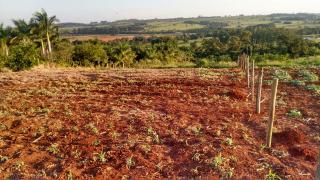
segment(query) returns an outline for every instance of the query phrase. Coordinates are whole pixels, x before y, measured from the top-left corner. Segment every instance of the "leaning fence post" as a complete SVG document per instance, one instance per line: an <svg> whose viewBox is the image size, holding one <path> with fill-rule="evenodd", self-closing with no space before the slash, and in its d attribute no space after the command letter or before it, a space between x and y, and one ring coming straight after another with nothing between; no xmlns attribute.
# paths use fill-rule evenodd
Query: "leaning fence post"
<svg viewBox="0 0 320 180"><path fill-rule="evenodd" d="M250 65L249 56L246 60L246 70L247 84L248 88L250 88Z"/></svg>
<svg viewBox="0 0 320 180"><path fill-rule="evenodd" d="M255 86L255 68L254 70L255 66L255 62L253 58L252 60L252 79L251 77L252 81L252 85L251 83L252 89L252 99L253 103L255 99L255 93L254 95L255 88L254 90Z"/></svg>
<svg viewBox="0 0 320 180"><path fill-rule="evenodd" d="M262 67L261 69L258 80L257 94L256 97L256 113L259 114L260 114L261 110L261 99L262 93L263 77L263 73L264 69Z"/></svg>
<svg viewBox="0 0 320 180"><path fill-rule="evenodd" d="M266 143L267 147L271 147L272 141L272 137L273 125L275 117L275 115L276 99L278 83L278 79L274 79L273 81L272 88L270 105L269 114L269 119L267 133Z"/></svg>

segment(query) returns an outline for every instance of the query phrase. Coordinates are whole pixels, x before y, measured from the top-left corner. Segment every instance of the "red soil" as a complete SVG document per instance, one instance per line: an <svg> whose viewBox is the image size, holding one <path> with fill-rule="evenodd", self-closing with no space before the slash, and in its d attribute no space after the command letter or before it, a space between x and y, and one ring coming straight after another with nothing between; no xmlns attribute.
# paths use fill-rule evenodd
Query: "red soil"
<svg viewBox="0 0 320 180"><path fill-rule="evenodd" d="M273 138L274 136L274 143L285 144L289 146L291 146L298 143L303 143L301 142L305 141L305 137L304 134L303 134L297 130L293 129L286 129L283 131L278 133L274 133Z"/></svg>
<svg viewBox="0 0 320 180"><path fill-rule="evenodd" d="M264 149L262 145L265 140L265 132L268 116L269 85L264 85L263 97L267 99L262 105L262 115L255 115L254 110L255 104L251 102L244 79L237 69L215 70L205 70L181 69L159 70L131 70L82 71L74 70L36 71L0 74L0 178L9 177L15 179L64 179L71 175L77 179L131 178L135 179L168 178L178 178L189 179L193 177L212 179L232 176L237 179L264 179L270 168L284 179L313 179L315 175L316 163L315 159L317 150L320 144L319 136L320 128L320 98L304 88L298 88L288 83L280 82L275 125L276 130L272 149ZM303 118L290 118L285 114L292 109L299 109L303 114ZM214 166L218 161L220 153L223 160L218 166Z"/></svg>

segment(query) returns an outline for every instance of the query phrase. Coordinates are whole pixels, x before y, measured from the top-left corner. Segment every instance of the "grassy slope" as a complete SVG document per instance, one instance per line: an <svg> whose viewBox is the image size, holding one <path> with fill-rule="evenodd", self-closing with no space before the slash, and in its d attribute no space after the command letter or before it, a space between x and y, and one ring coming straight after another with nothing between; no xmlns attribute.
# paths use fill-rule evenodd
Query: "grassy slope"
<svg viewBox="0 0 320 180"><path fill-rule="evenodd" d="M155 32L172 31L177 31L195 29L200 29L204 27L206 27L205 26L197 24L188 24L181 22L151 22L150 24L149 22L145 28L145 31L148 32Z"/></svg>
<svg viewBox="0 0 320 180"><path fill-rule="evenodd" d="M99 27L114 26L118 27L123 26L131 26L137 23L145 23L143 33L150 32L154 32L175 31L173 30L180 31L202 28L207 26L196 24L189 24L184 21L203 22L203 21L212 22L220 22L227 23L229 28L244 27L261 24L265 24L274 23L277 27L292 28L315 27L320 27L320 15L315 19L306 18L301 20L294 20L296 19L289 20L285 20L280 18L287 17L296 17L293 15L259 15L257 16L235 16L213 17L208 17L188 18L166 19L137 20L128 20L118 21L106 24L102 24L92 25L92 27ZM75 25L73 26L61 27L62 31L69 31L74 28L80 28L84 26L80 26Z"/></svg>

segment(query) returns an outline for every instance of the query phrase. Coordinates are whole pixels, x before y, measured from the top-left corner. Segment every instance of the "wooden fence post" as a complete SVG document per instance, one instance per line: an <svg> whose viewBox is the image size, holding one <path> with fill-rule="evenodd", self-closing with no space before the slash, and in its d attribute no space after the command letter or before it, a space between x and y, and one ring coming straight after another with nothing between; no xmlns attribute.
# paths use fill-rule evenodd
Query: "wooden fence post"
<svg viewBox="0 0 320 180"><path fill-rule="evenodd" d="M320 150L319 148L318 161L317 169L316 172L317 170L316 175L316 180L320 180Z"/></svg>
<svg viewBox="0 0 320 180"><path fill-rule="evenodd" d="M255 62L253 58L252 60L252 79L251 77L252 81L251 85L252 87L252 100L254 103L255 97L255 92L254 94L255 88Z"/></svg>
<svg viewBox="0 0 320 180"><path fill-rule="evenodd" d="M248 88L250 88L250 61L248 56L246 59L246 70L247 84Z"/></svg>
<svg viewBox="0 0 320 180"><path fill-rule="evenodd" d="M259 75L258 84L257 90L256 101L256 113L259 114L261 113L261 99L262 93L263 79L263 75L264 71L263 73L264 69L262 67Z"/></svg>
<svg viewBox="0 0 320 180"><path fill-rule="evenodd" d="M272 88L270 106L269 115L269 119L267 133L266 143L267 147L271 147L272 141L273 123L274 123L275 115L276 99L278 83L278 79L274 79L273 81Z"/></svg>
<svg viewBox="0 0 320 180"><path fill-rule="evenodd" d="M244 57L243 55L242 60L243 71L245 71L246 67L245 62L245 55Z"/></svg>

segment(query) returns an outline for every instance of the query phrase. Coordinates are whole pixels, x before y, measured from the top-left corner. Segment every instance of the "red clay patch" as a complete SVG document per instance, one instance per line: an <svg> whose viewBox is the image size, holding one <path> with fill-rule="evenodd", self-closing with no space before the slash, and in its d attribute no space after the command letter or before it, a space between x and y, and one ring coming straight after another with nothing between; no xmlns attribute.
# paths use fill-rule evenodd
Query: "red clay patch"
<svg viewBox="0 0 320 180"><path fill-rule="evenodd" d="M309 148L311 147L301 146L294 146L289 149L289 152L292 156L297 157L301 156L306 157L304 158L308 161L315 162L317 157L317 151L313 149Z"/></svg>
<svg viewBox="0 0 320 180"><path fill-rule="evenodd" d="M302 143L305 139L305 135L298 131L294 129L286 129L283 131L278 133L274 133L273 138L274 143L279 144L290 146L296 144Z"/></svg>
<svg viewBox="0 0 320 180"><path fill-rule="evenodd" d="M315 137L320 133L315 125L320 124L319 118L320 99L303 89L280 82L278 99L283 103L277 107L275 127L279 129L289 128L280 133L275 133L274 144L279 153L274 154L260 148L264 141L270 86L264 84L263 97L266 101L262 105L262 114L254 114L255 102L247 101L248 89L238 69L204 69L205 77L192 69L166 69L160 70L132 69L114 70L110 69L103 71L87 70L81 71L72 70L37 71L0 74L0 154L2 160L0 164L0 180L8 177L24 179L53 179L66 179L71 173L74 179L190 179L213 179L226 178L232 174L235 179L264 179L270 168L285 180L288 174L292 180L306 178L298 173L302 172L313 174L316 168L313 162L316 150L320 144ZM286 112L297 107L311 120L307 121L296 121L286 118ZM290 152L292 156L283 156L282 152ZM21 177L15 175L18 170ZM267 162L271 166L265 166Z"/></svg>
<svg viewBox="0 0 320 180"><path fill-rule="evenodd" d="M232 98L239 99L237 100L242 100L246 99L248 95L246 91L240 90L232 90L230 91L226 94Z"/></svg>

